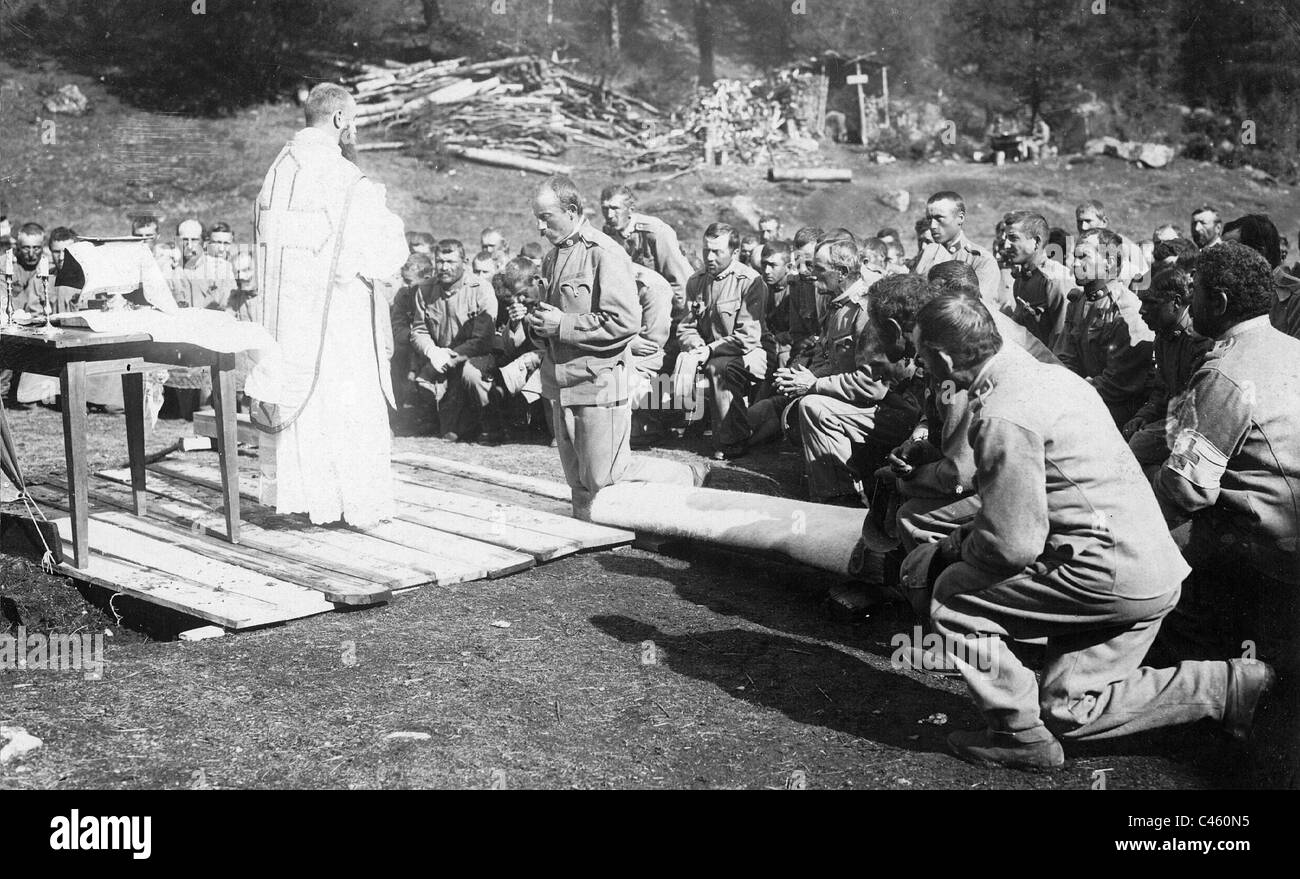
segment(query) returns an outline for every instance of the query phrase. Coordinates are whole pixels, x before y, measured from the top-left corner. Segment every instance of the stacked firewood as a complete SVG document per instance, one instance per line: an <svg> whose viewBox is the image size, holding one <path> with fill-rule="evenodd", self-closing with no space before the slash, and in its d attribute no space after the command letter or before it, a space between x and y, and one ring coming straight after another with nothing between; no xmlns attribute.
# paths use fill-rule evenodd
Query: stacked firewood
<svg viewBox="0 0 1300 879"><path fill-rule="evenodd" d="M368 138L361 148L426 148L475 161L545 173L563 173L568 167L547 160L563 155L569 144L583 144L621 161L636 155L669 126L667 115L652 105L607 86L602 82L535 56L516 56L487 62L468 63L463 58L403 65L366 66L361 73L346 80L358 100L358 126L382 132L380 139Z"/></svg>
<svg viewBox="0 0 1300 879"><path fill-rule="evenodd" d="M772 79L747 82L720 79L710 87L699 89L693 101L681 111L681 124L676 129L648 144L646 149L629 163L629 167L653 171L690 168L703 161L707 164L774 164L794 157L806 163L806 153L818 149L809 134L808 115L802 107L796 77L788 72L778 72Z"/></svg>
<svg viewBox="0 0 1300 879"><path fill-rule="evenodd" d="M363 65L358 73L344 79L358 100L358 125L380 135L365 138L360 149L408 149L541 173L568 173L569 167L556 161L574 143L596 151L628 171L682 171L706 163L770 164L785 156L817 149L808 137L789 74L751 83L723 80L699 92L690 104L672 116L629 94L610 88L602 81L537 56L522 55L471 64L464 58L403 64Z"/></svg>

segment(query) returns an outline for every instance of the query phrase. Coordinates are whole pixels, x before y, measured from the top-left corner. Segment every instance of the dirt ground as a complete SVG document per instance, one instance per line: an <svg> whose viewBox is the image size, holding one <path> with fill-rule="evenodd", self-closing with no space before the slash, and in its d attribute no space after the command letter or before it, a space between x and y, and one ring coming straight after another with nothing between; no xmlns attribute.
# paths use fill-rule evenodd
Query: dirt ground
<svg viewBox="0 0 1300 879"><path fill-rule="evenodd" d="M34 759L0 769L0 788L310 787L1088 788L1103 769L1110 789L1239 787L1254 784L1256 770L1210 726L1200 725L1098 746L1070 746L1065 770L1048 776L975 769L946 754L943 736L980 720L954 680L891 668L892 636L910 631L911 621L889 611L855 623L831 615L823 600L832 580L818 571L701 547L666 556L628 548L571 557L499 580L416 590L381 608L332 614L198 644L153 640L117 620L123 604L93 606L67 584L14 559L0 566L0 591L7 624L69 632L110 630L103 680L42 671L0 671L0 724L22 726L46 743ZM250 240L251 203L268 162L299 123L293 106L266 106L221 121L144 115L118 104L93 83L49 68L20 70L0 64L0 122L20 136L0 140L1 191L12 219L73 226L84 234L124 234L129 211L153 205L165 216L163 237L186 215L231 221L240 240ZM1286 231L1300 219L1287 190L1261 188L1233 171L1182 162L1165 171L1140 171L1111 160L999 168L970 164L872 165L854 148L831 148L833 162L854 168L855 183L843 186L767 184L755 168L713 168L663 183L636 179L642 206L679 226L688 241L742 195L783 217L788 234L803 224L909 230L918 209L900 215L876 201L880 193L906 188L917 205L934 190L956 188L967 197L973 238L984 240L1001 211L1014 207L1042 209L1053 222L1070 226L1075 201L1101 197L1121 231L1141 237L1167 218L1182 223L1202 201L1218 203L1225 215L1267 210ZM367 153L362 162L412 228L474 240L484 225L500 225L516 245L536 237L528 215L527 190L537 179L468 165L438 171L402 155ZM422 450L531 475L560 478L557 454L543 443L488 447L401 436L397 450ZM722 487L799 496L799 460L789 448L773 446L727 467ZM31 477L63 468L58 414L39 407L9 414L22 465ZM89 116L57 119L57 144L41 143L39 96L73 80L92 100ZM92 467L124 465L126 444L120 416L92 415ZM179 158L157 174L130 157L151 131ZM616 169L576 154L579 179L592 198ZM148 438L150 451L190 431L182 421L163 420ZM655 452L696 461L705 446L696 439ZM127 622L155 636L168 625L128 615ZM392 733L425 733L429 738L385 738Z"/></svg>

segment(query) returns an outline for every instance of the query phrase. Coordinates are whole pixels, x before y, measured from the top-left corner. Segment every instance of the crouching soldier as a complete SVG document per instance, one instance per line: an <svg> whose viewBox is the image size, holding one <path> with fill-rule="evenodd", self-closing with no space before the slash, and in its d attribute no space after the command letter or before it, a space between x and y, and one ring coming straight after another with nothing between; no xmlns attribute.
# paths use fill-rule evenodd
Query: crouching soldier
<svg viewBox="0 0 1300 879"><path fill-rule="evenodd" d="M479 428L478 396L473 389L481 380L481 370L488 365L497 301L491 287L479 277L466 271L464 247L458 240L444 239L435 246L433 284L416 295L411 339L418 365L415 380L425 398L424 404L437 415L441 436L450 441L472 438Z"/></svg>
<svg viewBox="0 0 1300 879"><path fill-rule="evenodd" d="M935 583L929 614L949 658L957 666L988 728L949 735L949 747L963 760L982 765L1037 769L1057 769L1065 762L1060 738L1083 741L1109 738L1207 718L1217 720L1236 738L1250 735L1258 705L1276 678L1270 667L1254 660L1185 661L1170 669L1140 666L1164 619L1178 603L1181 582L1189 570L1167 530L1152 491L1098 396L1086 392L1081 378L1036 360L1017 345L1004 344L985 304L949 294L930 302L918 315L914 342L927 372L969 393L973 412L970 433L981 503L975 518L944 539L913 551L931 556L924 575ZM1046 637L1045 664L1038 679L1009 648L1007 641Z"/></svg>
<svg viewBox="0 0 1300 879"><path fill-rule="evenodd" d="M512 426L527 419L519 413L517 404L521 402L529 409L541 399L541 352L528 336L525 322L529 309L538 302L541 294L539 271L534 262L525 257L514 257L495 275L494 284L499 307L495 334L492 339L492 366L483 372L475 388L479 405L483 408L486 442L502 442L511 438Z"/></svg>
<svg viewBox="0 0 1300 879"><path fill-rule="evenodd" d="M869 328L852 340L853 369L818 377L808 370L793 370L785 381L778 381L778 392L799 398L798 413L810 498L816 502L860 506L861 486L883 460L890 449L904 441L921 418L925 387L924 378L916 374L911 346L911 327L918 309L935 294L928 280L909 274L889 276L875 283L868 297ZM820 266L823 282L832 265Z"/></svg>
<svg viewBox="0 0 1300 879"><path fill-rule="evenodd" d="M726 224L714 223L705 230L705 268L691 277L687 284L688 315L680 323L677 336L682 352L678 359L677 370L702 370L709 380L715 460L743 456L749 434L746 394L766 376L767 356L761 345L763 314L767 297L766 285L756 271L736 258L739 241L737 230Z"/></svg>
<svg viewBox="0 0 1300 879"><path fill-rule="evenodd" d="M1190 311L1192 280L1187 273L1175 267L1162 267L1156 271L1151 283L1140 294L1142 319L1154 334L1155 376L1148 399L1121 430L1135 456L1150 476L1155 476L1155 470L1169 455L1166 435L1168 408L1182 394L1212 343L1192 331Z"/></svg>
<svg viewBox="0 0 1300 879"><path fill-rule="evenodd" d="M1152 369L1153 332L1140 319L1140 302L1121 277L1125 270L1121 242L1118 236L1106 229L1093 229L1083 233L1076 244L1074 272L1088 306L1084 317L1065 339L1059 355L1062 363L1085 379L1103 399L1117 427L1125 425L1147 401Z"/></svg>

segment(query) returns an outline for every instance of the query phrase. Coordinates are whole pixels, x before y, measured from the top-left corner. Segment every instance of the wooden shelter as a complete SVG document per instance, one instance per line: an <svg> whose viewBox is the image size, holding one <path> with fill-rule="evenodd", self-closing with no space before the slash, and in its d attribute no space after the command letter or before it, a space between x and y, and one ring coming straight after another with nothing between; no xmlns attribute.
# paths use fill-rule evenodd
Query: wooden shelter
<svg viewBox="0 0 1300 879"><path fill-rule="evenodd" d="M828 111L842 107L855 109L852 116L845 110L846 119L856 117L859 142L866 146L867 114L867 95L879 96L884 116L882 122L885 127L890 127L888 80L888 68L874 53L847 57L835 51L828 51L799 64L796 69L813 73L816 92L815 107L809 107L809 130L820 137L825 135L825 119Z"/></svg>

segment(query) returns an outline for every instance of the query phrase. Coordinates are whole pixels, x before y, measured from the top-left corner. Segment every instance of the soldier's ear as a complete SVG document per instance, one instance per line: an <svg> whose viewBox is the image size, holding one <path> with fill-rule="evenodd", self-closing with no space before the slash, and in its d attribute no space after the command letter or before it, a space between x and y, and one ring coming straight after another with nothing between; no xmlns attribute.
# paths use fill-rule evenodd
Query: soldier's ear
<svg viewBox="0 0 1300 879"><path fill-rule="evenodd" d="M934 349L930 349L935 356L944 366L945 374L951 376L954 371L954 362L952 356L946 351L939 349Z"/></svg>
<svg viewBox="0 0 1300 879"><path fill-rule="evenodd" d="M906 356L909 348L909 340L896 319L891 318L884 321L880 326L880 334L885 346L885 354L891 361L896 362Z"/></svg>

